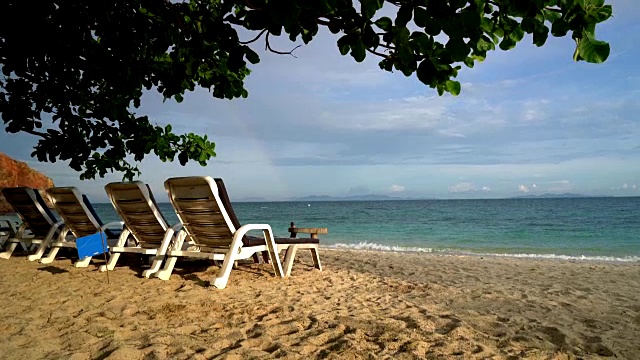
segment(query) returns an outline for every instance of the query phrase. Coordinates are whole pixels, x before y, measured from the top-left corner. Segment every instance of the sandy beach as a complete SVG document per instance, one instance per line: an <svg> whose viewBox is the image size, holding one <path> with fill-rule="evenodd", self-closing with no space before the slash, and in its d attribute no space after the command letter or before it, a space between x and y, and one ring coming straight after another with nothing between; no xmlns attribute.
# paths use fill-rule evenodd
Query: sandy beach
<svg viewBox="0 0 640 360"><path fill-rule="evenodd" d="M332 250L322 249L324 272L313 269L310 254L300 251L291 278L274 278L270 265L260 264L243 265L233 271L227 289L217 290L206 285L218 268L205 262L180 262L170 281L142 279L139 259L127 258L109 275L110 281L92 265L85 269L72 268L70 259L62 259L50 265L30 263L21 255L0 262L0 338L0 359L232 359L265 358L305 359L311 358L358 359L365 358L560 359L613 357L629 359L640 358L640 264L627 264L449 256Z"/></svg>

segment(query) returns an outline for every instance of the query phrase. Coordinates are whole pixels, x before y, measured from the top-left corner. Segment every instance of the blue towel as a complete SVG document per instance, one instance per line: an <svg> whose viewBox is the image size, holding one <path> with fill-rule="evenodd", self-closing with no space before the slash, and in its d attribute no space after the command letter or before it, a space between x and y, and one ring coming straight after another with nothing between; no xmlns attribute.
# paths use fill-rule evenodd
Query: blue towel
<svg viewBox="0 0 640 360"><path fill-rule="evenodd" d="M76 246L78 251L78 255L80 259L97 255L102 254L108 251L108 246L106 242L106 235L102 232L82 237L76 239Z"/></svg>

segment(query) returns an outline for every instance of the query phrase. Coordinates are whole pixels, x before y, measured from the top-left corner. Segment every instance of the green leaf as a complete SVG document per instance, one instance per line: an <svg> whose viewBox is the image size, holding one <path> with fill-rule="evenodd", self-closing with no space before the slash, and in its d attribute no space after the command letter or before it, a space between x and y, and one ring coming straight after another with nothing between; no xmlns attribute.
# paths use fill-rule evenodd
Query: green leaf
<svg viewBox="0 0 640 360"><path fill-rule="evenodd" d="M565 36L570 29L570 26L568 22L563 19L558 19L553 22L551 30L552 35L556 37L560 37Z"/></svg>
<svg viewBox="0 0 640 360"><path fill-rule="evenodd" d="M247 59L251 64L255 64L259 63L260 59L257 53L255 52L251 49L247 47L245 49L245 55Z"/></svg>
<svg viewBox="0 0 640 360"><path fill-rule="evenodd" d="M429 86L434 87L435 81L435 77L437 73L437 69L435 67L433 63L430 59L424 59L419 65L417 69L417 76L420 81Z"/></svg>
<svg viewBox="0 0 640 360"><path fill-rule="evenodd" d="M337 44L340 52L343 56L349 53L350 47L350 36L348 35L344 35L338 40Z"/></svg>
<svg viewBox="0 0 640 360"><path fill-rule="evenodd" d="M591 63L601 63L605 61L608 57L610 53L610 46L607 42L601 41L595 39L590 36L586 36L579 40L577 48L577 56L574 56L575 60L584 60Z"/></svg>
<svg viewBox="0 0 640 360"><path fill-rule="evenodd" d="M512 40L517 43L517 42L521 41L524 36L524 32L520 26L518 26L513 29L513 30L509 35Z"/></svg>
<svg viewBox="0 0 640 360"><path fill-rule="evenodd" d="M392 27L392 21L390 18L386 17L382 17L373 23L381 29L387 31Z"/></svg>
<svg viewBox="0 0 640 360"><path fill-rule="evenodd" d="M469 54L470 50L469 46L464 42L464 39L460 38L450 38L446 45L446 49L450 52L452 60L455 62L459 61L463 61L467 56Z"/></svg>
<svg viewBox="0 0 640 360"><path fill-rule="evenodd" d="M354 59L358 62L362 62L365 59L366 55L366 50L364 45L363 42L358 39L355 43L351 45L351 54Z"/></svg>
<svg viewBox="0 0 640 360"><path fill-rule="evenodd" d="M406 27L407 23L411 20L413 11L411 6L406 6L406 5L400 7L397 13L395 21L395 25L398 27Z"/></svg>
<svg viewBox="0 0 640 360"><path fill-rule="evenodd" d="M244 25L247 29L252 30L261 30L267 27L268 25L267 19L264 15L264 13L258 10L253 10L248 12L244 19Z"/></svg>
<svg viewBox="0 0 640 360"><path fill-rule="evenodd" d="M428 25L431 19L426 9L425 9L421 7L416 7L414 10L414 21L417 26L423 28Z"/></svg>
<svg viewBox="0 0 640 360"><path fill-rule="evenodd" d="M486 52L486 51L493 50L495 47L493 43L485 40L484 36L483 38L480 38L477 43L477 48L479 51Z"/></svg>
<svg viewBox="0 0 640 360"><path fill-rule="evenodd" d="M536 28L536 29L533 34L533 43L537 46L539 47L544 45L548 37L548 33L549 31L548 27L547 27L543 25L543 26Z"/></svg>
<svg viewBox="0 0 640 360"><path fill-rule="evenodd" d="M361 13L364 18L368 20L371 19L376 12L378 10L382 7L383 1L379 0L360 0L361 6Z"/></svg>
<svg viewBox="0 0 640 360"><path fill-rule="evenodd" d="M472 68L474 67L475 63L473 59L474 58L469 57L464 60L464 63L467 67Z"/></svg>
<svg viewBox="0 0 640 360"><path fill-rule="evenodd" d="M590 8L587 12L587 19L591 20L596 23L602 22L608 19L612 16L612 9L611 5L601 6L603 7L594 8Z"/></svg>
<svg viewBox="0 0 640 360"><path fill-rule="evenodd" d="M446 83L446 88L448 92L455 96L459 95L461 88L461 86L459 82L457 81L447 80Z"/></svg>
<svg viewBox="0 0 640 360"><path fill-rule="evenodd" d="M504 37L502 41L500 42L499 46L501 49L506 51L512 49L516 46L516 42L514 41L509 37Z"/></svg>
<svg viewBox="0 0 640 360"><path fill-rule="evenodd" d="M441 22L435 19L433 19L433 20L426 23L424 27L426 33L432 36L436 36L442 31Z"/></svg>
<svg viewBox="0 0 640 360"><path fill-rule="evenodd" d="M522 30L523 30L528 33L533 33L537 27L538 25L537 21L533 18L527 17L522 20L521 25Z"/></svg>

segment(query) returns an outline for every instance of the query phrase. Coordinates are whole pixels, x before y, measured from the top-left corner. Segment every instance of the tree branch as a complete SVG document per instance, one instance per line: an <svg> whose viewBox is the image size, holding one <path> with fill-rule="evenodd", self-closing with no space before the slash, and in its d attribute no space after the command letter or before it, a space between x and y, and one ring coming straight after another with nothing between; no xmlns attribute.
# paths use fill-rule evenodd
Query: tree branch
<svg viewBox="0 0 640 360"><path fill-rule="evenodd" d="M391 57L390 55L386 55L375 51L376 50L366 49L369 52L373 54L381 57L387 59L391 59Z"/></svg>
<svg viewBox="0 0 640 360"><path fill-rule="evenodd" d="M49 138L49 134L33 130L25 129L21 129L20 131L26 132L26 133L34 135L39 136L45 139Z"/></svg>
<svg viewBox="0 0 640 360"><path fill-rule="evenodd" d="M268 29L263 29L254 39L247 41L239 41L239 43L244 45L252 43L258 40Z"/></svg>
<svg viewBox="0 0 640 360"><path fill-rule="evenodd" d="M298 48L302 46L300 45L298 45L288 52L283 52L272 49L269 42L269 37L270 33L267 33L266 38L265 50L269 50L269 51L277 54L286 55L290 55L295 58L298 58L292 53Z"/></svg>

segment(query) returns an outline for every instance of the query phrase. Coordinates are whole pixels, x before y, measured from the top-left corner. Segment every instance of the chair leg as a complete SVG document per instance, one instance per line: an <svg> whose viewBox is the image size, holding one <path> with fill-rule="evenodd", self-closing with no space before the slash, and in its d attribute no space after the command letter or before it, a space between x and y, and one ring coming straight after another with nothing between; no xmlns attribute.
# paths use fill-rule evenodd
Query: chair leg
<svg viewBox="0 0 640 360"><path fill-rule="evenodd" d="M91 255L82 259L80 259L73 264L73 266L79 268L83 268L87 267L92 259Z"/></svg>
<svg viewBox="0 0 640 360"><path fill-rule="evenodd" d="M121 253L117 252L119 253L112 253L106 265L102 265L98 268L100 272L110 271L114 270L114 269L119 258L121 254Z"/></svg>
<svg viewBox="0 0 640 360"><path fill-rule="evenodd" d="M268 229L264 229L263 232L268 251L268 256L271 262L274 272L277 277L285 277L281 262L279 257L277 243L276 245L270 226Z"/></svg>
<svg viewBox="0 0 640 360"><path fill-rule="evenodd" d="M53 262L57 254L60 249L60 247L53 247L49 252L47 256L47 257L40 259L39 262L43 264L47 264Z"/></svg>
<svg viewBox="0 0 640 360"><path fill-rule="evenodd" d="M34 260L38 260L41 264L49 264L53 261L60 250L60 247L52 247L48 254L46 258L42 259L41 258L45 251L47 247L49 247L54 238L55 233L55 229L51 229L49 233L40 246L36 255L40 254L38 258L34 258ZM69 234L69 227L63 226L58 235L57 240L64 241L67 237L68 232Z"/></svg>
<svg viewBox="0 0 640 360"><path fill-rule="evenodd" d="M41 243L37 250L34 254L28 256L27 259L30 261L35 261L41 259L44 254L45 251L51 241L50 238L48 241L46 240Z"/></svg>
<svg viewBox="0 0 640 360"><path fill-rule="evenodd" d="M321 271L322 271L322 268L319 256L319 250L317 246L310 249L312 256L314 264L314 267Z"/></svg>
<svg viewBox="0 0 640 360"><path fill-rule="evenodd" d="M157 255L153 256L152 255L153 261L150 268L146 270L143 271L142 276L145 278L149 278L159 271L165 259L164 253L163 255L155 254Z"/></svg>
<svg viewBox="0 0 640 360"><path fill-rule="evenodd" d="M269 255L267 251L264 251L261 253L263 261L266 264L268 264L270 260L269 259Z"/></svg>
<svg viewBox="0 0 640 360"><path fill-rule="evenodd" d="M17 242L12 242L14 243L11 243L5 252L0 253L0 258L5 259L9 259L16 248L18 244Z"/></svg>
<svg viewBox="0 0 640 360"><path fill-rule="evenodd" d="M155 273L156 277L157 277L162 280L168 280L170 277L177 261L177 257L173 256L169 256L166 260L163 269Z"/></svg>
<svg viewBox="0 0 640 360"><path fill-rule="evenodd" d="M99 267L100 272L110 271L114 270L121 253L111 253L110 257L106 264ZM121 234L118 239L118 241L115 246L120 247L126 246L129 238L130 233L129 229L125 227L124 231Z"/></svg>
<svg viewBox="0 0 640 360"><path fill-rule="evenodd" d="M157 277L162 280L168 280L170 277L177 261L177 257L173 256L165 257L170 241L165 237L163 245L159 251L160 254L156 254L156 259L153 264L151 269L143 272L143 276L147 278L154 274ZM182 249L186 233L183 231L175 236L174 243L172 248L176 251ZM163 260L165 260L165 265L162 270L158 271L161 265ZM164 242L167 241L166 246Z"/></svg>
<svg viewBox="0 0 640 360"><path fill-rule="evenodd" d="M214 280L212 284L215 287L219 289L224 289L227 285L231 270L235 262L234 255L235 251L229 251L225 256L221 269L219 271L218 276Z"/></svg>
<svg viewBox="0 0 640 360"><path fill-rule="evenodd" d="M286 251L284 263L284 272L286 277L290 276L294 260L297 250L298 246L294 245L290 245Z"/></svg>
<svg viewBox="0 0 640 360"><path fill-rule="evenodd" d="M23 251L28 252L29 250L29 249L28 245L22 242L20 242L20 246L22 247Z"/></svg>

